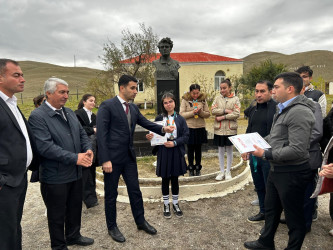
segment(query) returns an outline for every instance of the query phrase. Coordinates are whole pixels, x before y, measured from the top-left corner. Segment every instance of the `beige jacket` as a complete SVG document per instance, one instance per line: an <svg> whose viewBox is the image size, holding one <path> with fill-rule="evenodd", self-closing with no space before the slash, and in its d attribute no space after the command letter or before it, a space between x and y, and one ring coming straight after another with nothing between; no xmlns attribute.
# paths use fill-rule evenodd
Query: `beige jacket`
<svg viewBox="0 0 333 250"><path fill-rule="evenodd" d="M237 130L238 126L237 121L240 115L240 107L241 107L240 103L239 98L232 94L228 97L223 97L222 95L218 95L215 99L212 105L212 115L219 116L225 116L226 119L219 121L219 122L215 120L214 123L214 134L219 135L233 135L237 134ZM234 111L233 112L229 114L225 113L225 109L229 109Z"/></svg>
<svg viewBox="0 0 333 250"><path fill-rule="evenodd" d="M201 109L198 114L198 118L194 118L194 112L193 114L194 109L193 104L193 100L191 97L189 92L186 92L182 98L182 100L179 114L184 117L189 128L200 128L205 127L205 121L204 119L209 117L210 113L208 105L205 99L206 95L202 93L201 92L198 98L198 108Z"/></svg>

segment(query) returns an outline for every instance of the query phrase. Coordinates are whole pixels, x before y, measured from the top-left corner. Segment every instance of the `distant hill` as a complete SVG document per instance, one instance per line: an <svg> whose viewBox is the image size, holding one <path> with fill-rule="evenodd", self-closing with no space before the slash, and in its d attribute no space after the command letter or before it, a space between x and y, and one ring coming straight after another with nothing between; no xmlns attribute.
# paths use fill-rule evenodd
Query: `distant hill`
<svg viewBox="0 0 333 250"><path fill-rule="evenodd" d="M79 91L84 87L85 87L89 80L97 76L101 71L101 70L87 68L85 67L66 67L45 63L30 61L20 61L20 66L23 72L26 83L25 89L23 93L24 99L33 97L43 92L43 87L44 83L48 78L53 77L61 78L62 79L69 83L70 91L72 93L76 93L78 88Z"/></svg>
<svg viewBox="0 0 333 250"><path fill-rule="evenodd" d="M267 51L256 53L251 54L243 58L244 62L244 74L248 73L251 68L255 65L259 65L260 62L270 58L274 63L281 63L286 64L289 71L294 71L299 67L304 65L308 65L312 68L314 72L313 77L315 79L319 77L323 77L325 81L333 82L333 52L325 50L317 50L313 51L298 53L287 55L280 53Z"/></svg>
<svg viewBox="0 0 333 250"><path fill-rule="evenodd" d="M43 92L43 86L46 79L53 76L66 80L70 86L70 91L72 94L77 92L77 88L80 94L83 88L85 87L89 80L95 77L103 71L84 67L66 67L45 63L30 61L21 61L20 65L23 71L26 82L26 86L23 95L24 99L28 98L31 99L38 94ZM317 50L313 51L305 52L288 55L280 53L267 51L251 54L243 58L244 62L244 75L255 65L259 65L260 62L270 58L273 62L287 64L288 70L293 71L303 65L310 65L314 72L313 78L315 79L321 76L328 82L333 81L333 51Z"/></svg>

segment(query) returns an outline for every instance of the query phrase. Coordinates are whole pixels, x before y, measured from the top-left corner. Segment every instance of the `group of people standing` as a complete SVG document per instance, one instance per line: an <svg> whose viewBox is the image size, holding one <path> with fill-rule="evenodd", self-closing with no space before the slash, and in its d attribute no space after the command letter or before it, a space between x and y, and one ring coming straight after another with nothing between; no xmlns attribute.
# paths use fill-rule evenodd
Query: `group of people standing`
<svg viewBox="0 0 333 250"><path fill-rule="evenodd" d="M68 83L58 78L49 78L44 85L45 100L31 113L28 123L17 106L17 100L14 94L23 91L25 81L18 63L9 59L0 59L0 139L0 249L22 249L21 219L27 186L27 169L33 170L41 184L41 193L47 209L47 216L52 249L66 249L70 245L88 246L94 243L93 239L80 235L82 201L90 208L98 205L96 190L96 166L101 165L104 173L105 213L108 233L118 243L126 240L118 227L116 206L118 182L121 174L126 184L134 220L138 229L152 235L158 231L146 221L144 214L142 194L139 187L138 174L133 138L136 124L167 138L165 144L154 147L153 153L157 155L156 175L162 178L163 217L171 218L169 187L171 181L172 209L177 218L184 216L179 204L179 177L189 171L189 176L200 176L202 169L202 144L207 143L206 119L210 116L209 106L198 84L191 84L188 94L183 95L179 114L175 110L176 99L172 93L166 93L161 97L162 113L155 118L159 124L147 120L132 102L137 94L137 79L127 75L121 76L118 83L119 95L101 103L97 117L92 111L95 106L95 97L89 94L84 95L75 112L65 107L69 92ZM310 88L305 79L311 72L301 70L297 73L291 72L279 74L273 84L268 81L259 81L255 88L256 103L246 110L249 121L246 133L257 132L266 139L273 148L264 150L256 146L254 153L241 155L249 162L260 205L260 213L247 219L251 222L266 220L258 241L245 242L244 247L251 249L274 249L274 236L283 209L289 230L289 249L300 249L306 232L310 231L316 202L309 198L313 190L321 156L319 143L323 133L322 113L323 95ZM237 134L237 120L240 115L240 100L233 94L230 79L225 79L220 84L220 93L212 103L211 112L214 117L214 144L218 147L220 171L215 180L231 179L232 145L228 137ZM331 117L324 121L331 136ZM305 96L307 91L320 103L316 104ZM185 147L187 143L188 167L185 158ZM330 174L328 165L321 174ZM225 170L224 157L225 151L227 155L227 166ZM146 136L149 141L153 138L153 132Z"/></svg>
<svg viewBox="0 0 333 250"><path fill-rule="evenodd" d="M133 215L137 228L151 234L156 234L157 230L145 220L142 196L139 186L135 152L133 146L133 136L136 124L156 133L167 137L167 142L154 149L158 159L156 174L162 178L162 191L164 203L164 217L171 217L169 201L169 182L172 187L172 207L176 216L180 218L183 214L178 203L179 190L178 177L189 171L191 176L199 176L201 172L201 145L207 142L207 133L204 119L210 116L209 108L204 94L200 92L200 86L196 84L191 85L190 90L183 98L179 115L175 110L175 97L170 93L166 93L162 98L163 113L157 117L155 121L163 121L164 126L148 121L132 103L137 93L137 80L133 77L124 74L118 81L119 95L102 103L97 116L91 111L95 106L95 96L87 94L83 96L75 112L65 107L69 92L68 83L58 78L49 78L44 85L44 95L34 99L36 109L31 113L28 123L17 106L17 100L14 94L23 91L25 82L21 68L17 62L9 59L0 59L1 148L0 157L0 218L2 222L0 226L0 249L21 249L22 243L21 221L24 201L27 188L27 167L34 172L31 181L40 181L42 196L47 209L47 216L52 249L66 249L70 245L90 245L94 243L93 239L80 235L82 202L89 208L99 205L96 193L95 167L101 164L104 175L105 197L105 212L108 231L111 237L118 242L124 242L125 238L120 231L116 222L116 202L119 177L122 175L127 186ZM231 105L225 103L236 98L231 95L231 83L227 82L228 89L221 91L225 101L215 101L216 123L220 123L217 136L221 137L230 135L230 132L223 134L223 127L229 127L239 115L239 100ZM185 144L188 144L188 169L185 159ZM222 120L231 122L226 126ZM218 146L225 146L222 141ZM232 129L236 132L237 126Z"/></svg>

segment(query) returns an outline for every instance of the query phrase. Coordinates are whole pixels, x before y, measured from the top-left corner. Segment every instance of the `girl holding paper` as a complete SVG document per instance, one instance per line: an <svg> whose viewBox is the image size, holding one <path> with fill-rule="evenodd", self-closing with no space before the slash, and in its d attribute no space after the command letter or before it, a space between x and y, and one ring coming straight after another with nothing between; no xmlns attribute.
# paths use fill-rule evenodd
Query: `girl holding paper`
<svg viewBox="0 0 333 250"><path fill-rule="evenodd" d="M234 95L231 91L231 83L228 78L220 83L220 94L215 99L212 105L212 114L215 115L214 128L214 143L218 148L219 153L220 173L217 175L216 180L223 180L224 176L226 180L233 178L230 171L233 158L233 146L231 142L227 137L237 134L237 130L238 126L237 121L240 115L240 103L239 98ZM225 150L227 153L227 166L226 173L224 167L224 158Z"/></svg>
<svg viewBox="0 0 333 250"><path fill-rule="evenodd" d="M166 133L167 141L164 145L156 146L153 151L153 152L157 150L157 162L156 175L162 178L162 192L164 204L164 218L171 218L169 199L169 184L171 180L173 211L177 217L182 217L183 213L180 208L178 201L179 189L178 176L186 174L186 162L184 157L185 153L185 144L187 143L189 134L188 128L184 118L175 112L175 96L171 93L167 93L162 96L162 114L156 117L155 121L164 121L165 124L175 126L173 133ZM146 135L146 139L150 140L153 138L153 134L151 133Z"/></svg>

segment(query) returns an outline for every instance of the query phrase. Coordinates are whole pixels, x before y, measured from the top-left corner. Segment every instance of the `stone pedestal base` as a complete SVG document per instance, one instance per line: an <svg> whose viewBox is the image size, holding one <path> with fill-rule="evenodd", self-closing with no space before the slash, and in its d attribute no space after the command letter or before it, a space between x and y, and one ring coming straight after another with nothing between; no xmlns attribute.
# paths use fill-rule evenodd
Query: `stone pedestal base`
<svg viewBox="0 0 333 250"><path fill-rule="evenodd" d="M161 114L162 113L162 109L161 98L165 92L172 92L174 95L176 99L176 106L175 108L176 112L179 112L179 105L180 107L179 100L180 100L179 95L179 78L176 80L157 80L156 85L156 91L155 95L157 103L157 114Z"/></svg>

